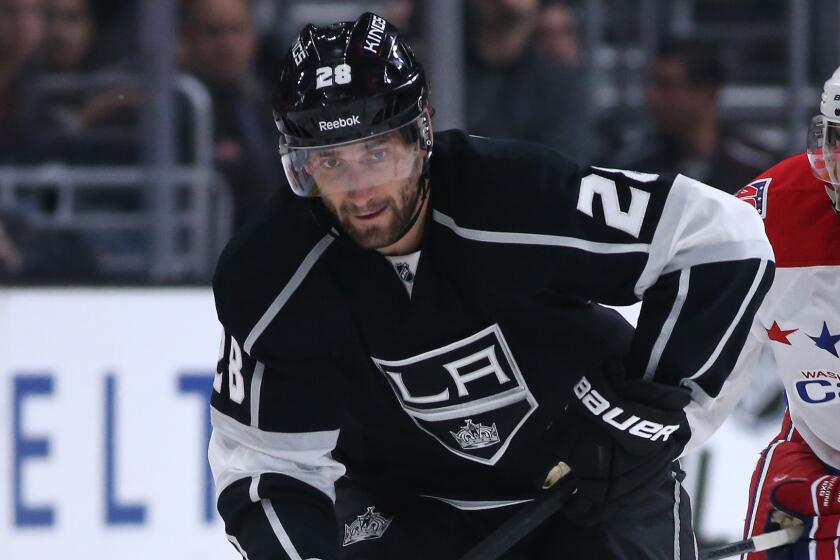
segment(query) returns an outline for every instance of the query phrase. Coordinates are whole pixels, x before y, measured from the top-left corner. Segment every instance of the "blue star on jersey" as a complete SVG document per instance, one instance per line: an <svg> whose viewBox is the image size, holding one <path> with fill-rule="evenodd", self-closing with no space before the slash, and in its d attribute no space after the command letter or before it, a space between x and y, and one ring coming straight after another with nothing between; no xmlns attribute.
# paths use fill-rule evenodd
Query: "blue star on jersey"
<svg viewBox="0 0 840 560"><path fill-rule="evenodd" d="M840 339L840 335L832 335L827 326L826 322L823 322L822 332L816 337L808 335L815 343L817 347L827 351L836 357L839 357L835 346Z"/></svg>

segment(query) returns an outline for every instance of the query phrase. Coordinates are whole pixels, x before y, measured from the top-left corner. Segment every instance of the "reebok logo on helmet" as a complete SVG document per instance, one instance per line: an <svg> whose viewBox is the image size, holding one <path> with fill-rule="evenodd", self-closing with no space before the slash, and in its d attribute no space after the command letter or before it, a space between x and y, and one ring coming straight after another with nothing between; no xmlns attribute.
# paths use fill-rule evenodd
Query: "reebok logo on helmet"
<svg viewBox="0 0 840 560"><path fill-rule="evenodd" d="M322 131L332 130L360 124L360 118L357 114L346 119L345 118L341 118L331 121L319 121L319 130Z"/></svg>

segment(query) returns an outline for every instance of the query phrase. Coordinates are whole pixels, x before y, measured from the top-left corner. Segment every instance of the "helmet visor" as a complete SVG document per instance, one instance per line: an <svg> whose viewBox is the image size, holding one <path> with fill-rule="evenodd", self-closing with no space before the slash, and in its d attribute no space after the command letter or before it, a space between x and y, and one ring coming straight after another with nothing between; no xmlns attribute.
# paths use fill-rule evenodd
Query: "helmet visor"
<svg viewBox="0 0 840 560"><path fill-rule="evenodd" d="M296 194L309 197L341 192L370 189L401 182L420 175L423 163L429 152L426 142L421 142L421 118L400 128L352 142L309 148L298 148L288 147L281 149L283 166L291 187Z"/></svg>
<svg viewBox="0 0 840 560"><path fill-rule="evenodd" d="M820 114L812 118L809 130L807 144L807 154L813 172L818 179L836 185L840 185L840 123L829 121Z"/></svg>

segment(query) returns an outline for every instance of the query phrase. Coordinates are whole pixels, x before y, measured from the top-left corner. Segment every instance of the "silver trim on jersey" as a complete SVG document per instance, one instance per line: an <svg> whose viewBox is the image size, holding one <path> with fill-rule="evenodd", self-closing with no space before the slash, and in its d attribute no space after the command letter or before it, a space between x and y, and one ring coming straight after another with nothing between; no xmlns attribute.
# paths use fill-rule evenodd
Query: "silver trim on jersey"
<svg viewBox="0 0 840 560"><path fill-rule="evenodd" d="M690 269L681 271L677 294L668 316L665 321L655 342L643 378L650 381L654 376L663 352L673 332L673 330L679 317L687 296L690 280Z"/></svg>
<svg viewBox="0 0 840 560"><path fill-rule="evenodd" d="M773 252L766 238L761 219L752 207L721 191L683 175L677 175L672 184L650 244L649 258L635 286L635 293L638 298L664 274L693 266L710 263L754 258L772 260Z"/></svg>
<svg viewBox="0 0 840 560"><path fill-rule="evenodd" d="M243 560L250 560L247 554L237 539L233 535L226 534L228 541L234 546L241 556Z"/></svg>
<svg viewBox="0 0 840 560"><path fill-rule="evenodd" d="M290 560L302 560L302 558L293 544L289 536L278 517L271 503L268 499L262 499L261 503L266 516L268 519L274 533L286 554L289 556Z"/></svg>
<svg viewBox="0 0 840 560"><path fill-rule="evenodd" d="M314 449L335 448L338 438L339 430L309 432L270 432L246 425L239 422L211 407L211 422L212 426L233 439L255 449L275 451L279 450L295 452L299 451L304 452Z"/></svg>
<svg viewBox="0 0 840 560"><path fill-rule="evenodd" d="M533 499L507 500L469 500L453 499L436 496L421 494L421 496L446 503L458 509L467 511L492 509L525 503L533 501Z"/></svg>
<svg viewBox="0 0 840 560"><path fill-rule="evenodd" d="M255 428L259 427L259 414L261 395L261 388L263 376L265 368L265 364L257 360L251 381L250 392L250 425Z"/></svg>
<svg viewBox="0 0 840 560"><path fill-rule="evenodd" d="M611 168L595 166L591 166L592 169L603 171L611 173L621 174L636 181L646 183L655 181L659 178L659 174L647 173L624 169Z"/></svg>
<svg viewBox="0 0 840 560"><path fill-rule="evenodd" d="M252 502L256 503L260 502L261 498L258 490L261 475L258 474L251 477L251 481L249 487L249 496Z"/></svg>
<svg viewBox="0 0 840 560"><path fill-rule="evenodd" d="M687 378L692 380L698 378L711 368L719 356L744 314L748 306L753 300L759 287L765 276L768 262L762 259L752 284L734 318L719 341L714 351L696 373Z"/></svg>
<svg viewBox="0 0 840 560"><path fill-rule="evenodd" d="M708 411L714 407L716 399L711 396L696 382L690 379L684 379L680 381L680 385L689 389L691 393L691 400L697 403L704 409ZM727 380L731 379L731 376L727 378Z"/></svg>
<svg viewBox="0 0 840 560"><path fill-rule="evenodd" d="M679 513L681 495L680 488L680 484L678 480L674 480L674 506L673 510L674 522L674 560L681 560L680 539L680 511Z"/></svg>
<svg viewBox="0 0 840 560"><path fill-rule="evenodd" d="M413 417L429 421L443 421L487 412L525 400L529 400L533 398L528 387L519 387L501 393L473 401L466 405L452 405L435 409L431 411L421 409L402 403L403 408Z"/></svg>
<svg viewBox="0 0 840 560"><path fill-rule="evenodd" d="M767 258L767 253L763 250L766 246L766 242L762 240L753 240L751 241L742 241L735 243L725 243L708 245L687 250L677 255L663 268L661 275L695 266L731 261L741 261L749 259Z"/></svg>
<svg viewBox="0 0 840 560"><path fill-rule="evenodd" d="M345 474L346 470L343 465L332 458L330 448L315 448L301 451L281 449L265 450L253 448L224 434L220 429L213 429L208 447L208 457L214 479L217 496L234 483L263 474L278 474L295 479L321 492L334 502L335 498L335 482Z"/></svg>
<svg viewBox="0 0 840 560"><path fill-rule="evenodd" d="M320 257L335 239L332 235L326 234L309 252L293 275L253 328L246 339L244 348L246 353L250 354L255 343L300 285Z"/></svg>
<svg viewBox="0 0 840 560"><path fill-rule="evenodd" d="M461 237L476 241L495 243L535 245L567 247L600 254L639 253L649 253L649 244L641 243L609 243L592 241L572 237L527 233L486 231L461 227L450 217L437 210L433 210L433 219L448 228Z"/></svg>

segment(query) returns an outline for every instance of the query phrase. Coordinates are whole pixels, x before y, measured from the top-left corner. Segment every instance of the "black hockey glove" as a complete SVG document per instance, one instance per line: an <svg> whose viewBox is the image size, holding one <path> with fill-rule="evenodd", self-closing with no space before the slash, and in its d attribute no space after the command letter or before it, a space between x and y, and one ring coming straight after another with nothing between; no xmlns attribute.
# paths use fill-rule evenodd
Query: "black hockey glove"
<svg viewBox="0 0 840 560"><path fill-rule="evenodd" d="M563 510L570 520L586 525L593 524L633 503L638 503L662 484L671 476L672 463L681 452L690 434L684 408L690 401L690 393L687 389L641 380L627 380L621 364L613 362L607 364L601 371L582 375L574 385L566 410L548 430L548 437L559 458L571 467L577 490L576 495Z"/></svg>

